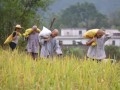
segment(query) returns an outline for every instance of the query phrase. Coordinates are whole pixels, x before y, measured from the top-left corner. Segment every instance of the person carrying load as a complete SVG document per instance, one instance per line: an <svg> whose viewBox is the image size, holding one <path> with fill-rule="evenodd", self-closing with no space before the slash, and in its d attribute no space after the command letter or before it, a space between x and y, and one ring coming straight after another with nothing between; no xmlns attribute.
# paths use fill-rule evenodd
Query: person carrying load
<svg viewBox="0 0 120 90"><path fill-rule="evenodd" d="M60 56L62 55L62 51L60 46L59 43L59 42L56 38L57 35L58 37L59 31L56 29L55 29L51 32L50 30L45 27L42 28L44 29L40 32L39 37L39 41L41 45L41 50L40 57L43 58L47 58L55 56L56 53L59 57Z"/></svg>
<svg viewBox="0 0 120 90"><path fill-rule="evenodd" d="M30 34L34 31L33 28L28 28L30 29L26 29L25 32L24 34L23 32L23 36L26 38L29 37ZM38 28L37 27L37 26L34 25L34 27L36 27L37 29L36 28L36 32L38 32L38 34L41 30Z"/></svg>
<svg viewBox="0 0 120 90"><path fill-rule="evenodd" d="M98 61L100 61L106 58L105 50L104 49L104 45L107 40L111 38L111 35L106 33L105 33L103 29L90 29L92 30L88 30L84 35L84 39L85 38L91 39L87 42L86 41L86 45L89 46L88 52L87 53L87 57L94 60L94 59Z"/></svg>
<svg viewBox="0 0 120 90"><path fill-rule="evenodd" d="M84 38L91 39L95 37L99 32L99 29L90 29L92 30L88 30L83 36ZM96 42L94 42L91 44L92 46L96 45Z"/></svg>
<svg viewBox="0 0 120 90"><path fill-rule="evenodd" d="M11 35L9 35L9 37L5 40L4 44L9 44L10 47L13 51L15 49L18 43L19 38L22 36L20 32L21 28L22 29L21 25L17 24L15 27L15 29Z"/></svg>
<svg viewBox="0 0 120 90"><path fill-rule="evenodd" d="M23 35L26 39L27 37L27 50L28 54L30 54L34 60L37 59L39 50L39 36L40 28L39 30L35 24L32 28L27 29Z"/></svg>

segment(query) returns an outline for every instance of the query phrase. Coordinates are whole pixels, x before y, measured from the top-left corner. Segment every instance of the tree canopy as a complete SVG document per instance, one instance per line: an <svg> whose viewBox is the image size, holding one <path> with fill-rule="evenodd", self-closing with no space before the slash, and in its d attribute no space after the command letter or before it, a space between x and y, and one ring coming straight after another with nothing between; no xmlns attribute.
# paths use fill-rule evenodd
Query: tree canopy
<svg viewBox="0 0 120 90"><path fill-rule="evenodd" d="M113 28L115 27L120 30L120 10L116 10L118 11L114 11L113 14L112 12L109 18L110 19L109 22Z"/></svg>
<svg viewBox="0 0 120 90"><path fill-rule="evenodd" d="M59 20L63 27L76 28L80 27L83 28L87 28L87 29L91 28L95 28L108 27L108 21L107 17L99 12L98 11L94 5L95 4L89 3L85 2L87 3L81 3L83 4L78 3L74 5L73 5L68 8L64 10L63 10L62 14Z"/></svg>
<svg viewBox="0 0 120 90"><path fill-rule="evenodd" d="M0 23L1 21L0 26L0 44L2 44L6 37L12 32L14 28L13 26L17 25L15 24L21 24L24 28L28 27L26 28L33 26L31 25L37 24L39 25L40 16L37 14L35 13L39 10L37 9L39 8L43 10L47 10L46 9L53 0L11 0L13 1L7 0L0 0Z"/></svg>

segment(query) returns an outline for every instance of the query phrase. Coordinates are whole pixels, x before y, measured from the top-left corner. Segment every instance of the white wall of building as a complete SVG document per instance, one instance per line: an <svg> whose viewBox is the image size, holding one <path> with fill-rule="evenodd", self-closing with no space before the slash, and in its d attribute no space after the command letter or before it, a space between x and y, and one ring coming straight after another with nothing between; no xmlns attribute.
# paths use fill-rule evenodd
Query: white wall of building
<svg viewBox="0 0 120 90"><path fill-rule="evenodd" d="M115 43L115 46L120 46L120 39L108 39L110 40L106 41L105 45L114 45Z"/></svg>
<svg viewBox="0 0 120 90"><path fill-rule="evenodd" d="M82 36L86 31L86 29L61 29L61 36Z"/></svg>
<svg viewBox="0 0 120 90"><path fill-rule="evenodd" d="M63 45L72 45L73 43L73 41L71 40L62 40Z"/></svg>

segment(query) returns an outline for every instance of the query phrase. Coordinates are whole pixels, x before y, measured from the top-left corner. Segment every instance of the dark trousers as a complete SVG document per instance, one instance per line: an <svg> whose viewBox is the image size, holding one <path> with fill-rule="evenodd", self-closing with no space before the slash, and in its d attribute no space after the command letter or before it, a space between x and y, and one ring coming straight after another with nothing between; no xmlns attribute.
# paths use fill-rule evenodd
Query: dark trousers
<svg viewBox="0 0 120 90"><path fill-rule="evenodd" d="M16 47L16 43L12 42L10 42L9 45L12 50L14 50Z"/></svg>

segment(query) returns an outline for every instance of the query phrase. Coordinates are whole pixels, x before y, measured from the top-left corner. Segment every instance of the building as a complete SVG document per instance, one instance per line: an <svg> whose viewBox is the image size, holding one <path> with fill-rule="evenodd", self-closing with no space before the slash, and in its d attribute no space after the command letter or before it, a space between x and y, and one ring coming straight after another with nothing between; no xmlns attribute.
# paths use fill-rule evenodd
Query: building
<svg viewBox="0 0 120 90"><path fill-rule="evenodd" d="M73 28L71 29L67 28L69 29L61 29L61 36L74 36L72 37L77 36L83 37L82 36L87 30L84 28Z"/></svg>
<svg viewBox="0 0 120 90"><path fill-rule="evenodd" d="M111 45L120 46L120 31L116 29L106 29L106 33L110 33L112 36L112 38L108 40L105 44L106 45Z"/></svg>
<svg viewBox="0 0 120 90"><path fill-rule="evenodd" d="M61 29L61 35L59 36L58 37L59 40L62 41L63 45L68 45L79 44L87 41L82 37L83 35L87 30L83 28L79 28L81 29L77 28L68 29L70 28L66 29Z"/></svg>
<svg viewBox="0 0 120 90"><path fill-rule="evenodd" d="M66 29L61 29L61 35L57 37L59 41L60 40L61 41L63 45L76 45L85 44L87 41L87 39L83 38L83 34L87 31L85 28L74 28L70 29L72 28L68 28ZM112 34L112 38L108 40L105 44L106 45L111 45L120 46L120 31L116 29L106 29L105 32L108 33Z"/></svg>

